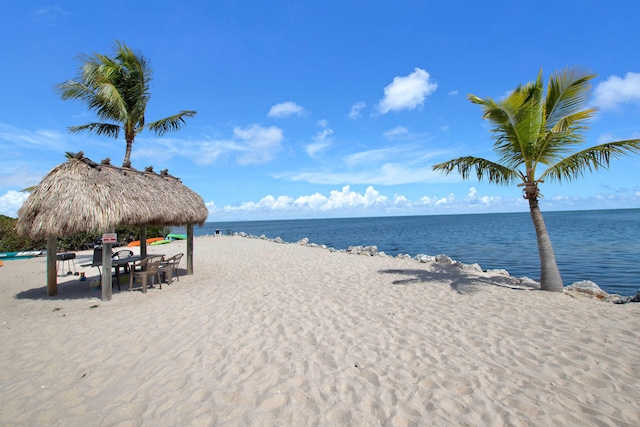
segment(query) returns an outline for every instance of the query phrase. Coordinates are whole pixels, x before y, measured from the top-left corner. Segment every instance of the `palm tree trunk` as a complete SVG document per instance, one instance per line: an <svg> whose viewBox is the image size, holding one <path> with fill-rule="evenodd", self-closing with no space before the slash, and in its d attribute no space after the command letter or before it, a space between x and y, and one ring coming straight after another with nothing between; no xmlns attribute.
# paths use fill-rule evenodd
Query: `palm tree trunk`
<svg viewBox="0 0 640 427"><path fill-rule="evenodd" d="M535 228L539 253L541 267L540 274L540 279L541 289L546 291L559 292L563 292L563 283L556 261L552 245L536 197L531 197L529 201L531 217Z"/></svg>
<svg viewBox="0 0 640 427"><path fill-rule="evenodd" d="M131 152L132 150L133 138L129 138L128 136L125 136L126 142L126 149L123 164L124 167L129 167L131 163L130 160Z"/></svg>

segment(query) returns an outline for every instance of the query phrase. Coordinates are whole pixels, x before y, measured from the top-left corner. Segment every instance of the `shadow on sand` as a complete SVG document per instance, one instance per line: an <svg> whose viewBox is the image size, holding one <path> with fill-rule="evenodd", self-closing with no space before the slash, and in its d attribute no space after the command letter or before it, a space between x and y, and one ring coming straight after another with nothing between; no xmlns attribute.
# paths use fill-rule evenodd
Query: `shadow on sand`
<svg viewBox="0 0 640 427"><path fill-rule="evenodd" d="M80 281L78 276L59 276L58 281L57 290L58 294L51 297L47 295L47 286L29 289L15 294L15 299L49 300L65 300L101 298L101 289L91 288L91 283L95 281L100 281L101 279L96 270L96 275L86 277L86 280ZM128 275L124 274L120 278L126 278L126 282L121 280L120 291L115 284L112 289L112 293L124 292L128 292L129 288ZM135 282L132 290L141 292L142 289L139 281ZM181 276L186 275L186 269L179 269L177 273ZM73 278L69 280L59 280L64 277ZM158 289L157 281L153 288Z"/></svg>
<svg viewBox="0 0 640 427"><path fill-rule="evenodd" d="M477 287L488 285L502 287L517 290L529 290L537 288L515 284L512 278L501 275L494 275L490 277L483 277L467 271L453 265L446 266L441 266L439 270L434 272L420 269L392 269L378 271L382 274L393 274L406 276L406 279L395 280L391 284L398 285L409 285L413 283L448 282L450 287L459 294L471 294L477 291Z"/></svg>

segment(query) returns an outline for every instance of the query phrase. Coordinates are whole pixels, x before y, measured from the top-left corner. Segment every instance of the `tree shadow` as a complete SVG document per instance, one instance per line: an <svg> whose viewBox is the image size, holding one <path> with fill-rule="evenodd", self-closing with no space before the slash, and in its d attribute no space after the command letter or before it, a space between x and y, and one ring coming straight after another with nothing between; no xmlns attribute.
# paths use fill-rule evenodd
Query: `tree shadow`
<svg viewBox="0 0 640 427"><path fill-rule="evenodd" d="M533 290L538 288L516 283L512 277L497 274L489 277L483 277L478 275L472 271L466 271L455 265L441 265L437 271L431 271L420 269L392 269L378 271L382 274L393 274L406 276L406 279L393 280L392 284L397 285L409 285L415 283L448 282L451 289L460 294L471 294L477 291L479 287L488 285L506 288L514 290Z"/></svg>

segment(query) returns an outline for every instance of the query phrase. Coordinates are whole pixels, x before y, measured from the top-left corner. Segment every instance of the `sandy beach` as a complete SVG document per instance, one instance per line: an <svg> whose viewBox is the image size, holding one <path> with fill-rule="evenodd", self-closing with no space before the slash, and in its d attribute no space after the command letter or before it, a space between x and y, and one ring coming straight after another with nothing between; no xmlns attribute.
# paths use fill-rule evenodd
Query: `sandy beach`
<svg viewBox="0 0 640 427"><path fill-rule="evenodd" d="M618 305L515 286L507 277L439 263L421 263L411 260L348 254L294 244L281 244L258 239L225 236L195 238L194 275L184 276L185 259L179 281L143 292L114 289L113 300L103 303L99 292L88 287L99 271L79 264L91 261L91 251L78 252L76 266L89 277L84 283L75 276L59 277L58 297L46 297L46 258L6 262L0 271L0 426L373 426L637 426L640 422L640 304ZM170 255L187 250L184 241L149 248L149 252Z"/></svg>

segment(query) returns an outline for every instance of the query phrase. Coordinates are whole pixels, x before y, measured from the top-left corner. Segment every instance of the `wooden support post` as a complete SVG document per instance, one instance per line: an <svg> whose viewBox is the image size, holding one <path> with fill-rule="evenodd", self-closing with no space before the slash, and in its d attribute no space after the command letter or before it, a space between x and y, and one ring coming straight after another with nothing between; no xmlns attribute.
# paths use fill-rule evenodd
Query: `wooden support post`
<svg viewBox="0 0 640 427"><path fill-rule="evenodd" d="M141 259L145 259L147 256L146 232L146 225L140 227L140 253Z"/></svg>
<svg viewBox="0 0 640 427"><path fill-rule="evenodd" d="M187 255L187 275L193 275L193 224L188 224L187 227L187 249L186 247Z"/></svg>
<svg viewBox="0 0 640 427"><path fill-rule="evenodd" d="M57 237L50 235L47 238L47 296L53 296L57 295L57 268L56 264L57 260L56 258L57 246Z"/></svg>
<svg viewBox="0 0 640 427"><path fill-rule="evenodd" d="M110 301L112 297L112 260L111 255L112 245L111 243L105 244L103 241L102 262L102 276L101 281L102 293L101 297L102 301Z"/></svg>

